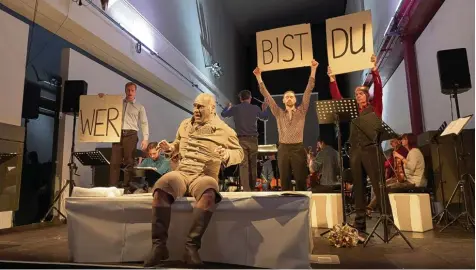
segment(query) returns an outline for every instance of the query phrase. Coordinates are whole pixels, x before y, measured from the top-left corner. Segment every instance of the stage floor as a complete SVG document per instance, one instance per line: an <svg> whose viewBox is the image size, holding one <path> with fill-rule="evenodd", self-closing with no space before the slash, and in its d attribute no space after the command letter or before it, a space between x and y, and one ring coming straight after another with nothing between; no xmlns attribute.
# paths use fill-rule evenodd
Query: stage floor
<svg viewBox="0 0 476 270"><path fill-rule="evenodd" d="M368 246L364 248L360 245L355 248L337 248L330 246L326 238L320 237L314 238L313 259L320 258L318 263L311 263L313 269L326 268L340 269L347 268L378 268L382 269L403 268L419 268L460 269L468 268L475 269L475 255L474 232L467 232L458 225L454 225L442 233L435 230L424 233L404 233L409 239L415 248L413 252L400 237L396 237L388 244L384 244L376 237L371 240ZM3 261L43 262L49 265L44 267L58 268L99 268L138 267L142 265L132 263L117 265L71 265L58 263L69 263L69 257L66 225L57 225L16 232L0 233L0 268L13 268L13 264L6 263ZM211 263L207 263L205 268L250 268L240 266ZM168 262L164 267L171 268L185 268L180 262ZM375 217L368 221L368 228L372 228L376 221ZM21 268L30 268L30 266L23 264Z"/></svg>

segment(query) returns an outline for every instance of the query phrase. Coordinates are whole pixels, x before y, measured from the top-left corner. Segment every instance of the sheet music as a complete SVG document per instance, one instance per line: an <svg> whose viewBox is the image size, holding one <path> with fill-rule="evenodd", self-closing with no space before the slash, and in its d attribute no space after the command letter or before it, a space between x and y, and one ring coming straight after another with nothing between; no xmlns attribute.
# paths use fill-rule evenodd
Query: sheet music
<svg viewBox="0 0 476 270"><path fill-rule="evenodd" d="M153 167L135 167L135 169L144 170L150 170L157 171L157 168Z"/></svg>
<svg viewBox="0 0 476 270"><path fill-rule="evenodd" d="M443 136L451 134L459 135L459 134L463 129L472 117L472 115L468 115L470 116L463 117L455 120L450 123L441 134L440 136Z"/></svg>

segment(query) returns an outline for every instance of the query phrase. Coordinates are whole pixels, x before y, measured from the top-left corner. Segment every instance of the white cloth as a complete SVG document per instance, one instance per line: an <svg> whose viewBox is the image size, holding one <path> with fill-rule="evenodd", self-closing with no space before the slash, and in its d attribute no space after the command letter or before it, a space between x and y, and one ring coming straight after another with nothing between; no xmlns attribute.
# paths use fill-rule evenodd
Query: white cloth
<svg viewBox="0 0 476 270"><path fill-rule="evenodd" d="M407 162L404 166L404 170L408 181L412 183L417 187L424 187L427 185L427 181L425 177L425 164L424 157L421 151L417 148L412 148L408 153L406 158Z"/></svg>
<svg viewBox="0 0 476 270"><path fill-rule="evenodd" d="M104 187L88 188L74 187L72 195L72 197L119 197L123 195L124 193L124 189L119 189L115 187Z"/></svg>
<svg viewBox="0 0 476 270"><path fill-rule="evenodd" d="M205 261L269 268L309 268L309 254L312 250L310 223L310 192L302 192L300 196L282 196L276 192L244 192L224 193L222 202L218 206L204 235L200 252L201 257ZM144 260L151 247L151 207L152 197L150 193L110 198L66 198L66 209L68 216L68 238L71 256L75 262L135 262ZM171 260L178 260L182 258L185 240L192 221L192 206L196 201L192 198L180 198L173 204L168 243Z"/></svg>

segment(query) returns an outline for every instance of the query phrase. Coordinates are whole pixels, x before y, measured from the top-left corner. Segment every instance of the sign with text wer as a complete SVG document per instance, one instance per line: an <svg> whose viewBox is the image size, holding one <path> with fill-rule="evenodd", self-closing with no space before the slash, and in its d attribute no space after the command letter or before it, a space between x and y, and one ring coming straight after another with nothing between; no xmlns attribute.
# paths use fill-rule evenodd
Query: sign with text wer
<svg viewBox="0 0 476 270"><path fill-rule="evenodd" d="M102 98L97 95L82 95L80 98L80 104L79 119L77 129L80 142L120 142L122 124L123 102L123 96L117 95L104 95Z"/></svg>
<svg viewBox="0 0 476 270"><path fill-rule="evenodd" d="M302 24L268 30L256 33L258 67L263 71L267 71L292 68L307 66L310 66L313 56L311 32L310 24Z"/></svg>
<svg viewBox="0 0 476 270"><path fill-rule="evenodd" d="M373 51L373 37L371 11L368 10L348 15L332 18L326 20L327 51L329 64L334 74L341 74L366 69L372 67L371 58Z"/></svg>

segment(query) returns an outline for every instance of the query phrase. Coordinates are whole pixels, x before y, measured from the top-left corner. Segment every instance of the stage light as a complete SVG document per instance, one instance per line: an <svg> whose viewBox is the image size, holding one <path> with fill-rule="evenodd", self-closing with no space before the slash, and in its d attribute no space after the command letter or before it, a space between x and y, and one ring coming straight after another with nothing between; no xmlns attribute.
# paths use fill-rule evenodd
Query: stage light
<svg viewBox="0 0 476 270"><path fill-rule="evenodd" d="M217 78L220 78L223 74L222 68L221 68L219 63L217 62L215 62L211 65L206 66L206 68L210 69L211 73Z"/></svg>

